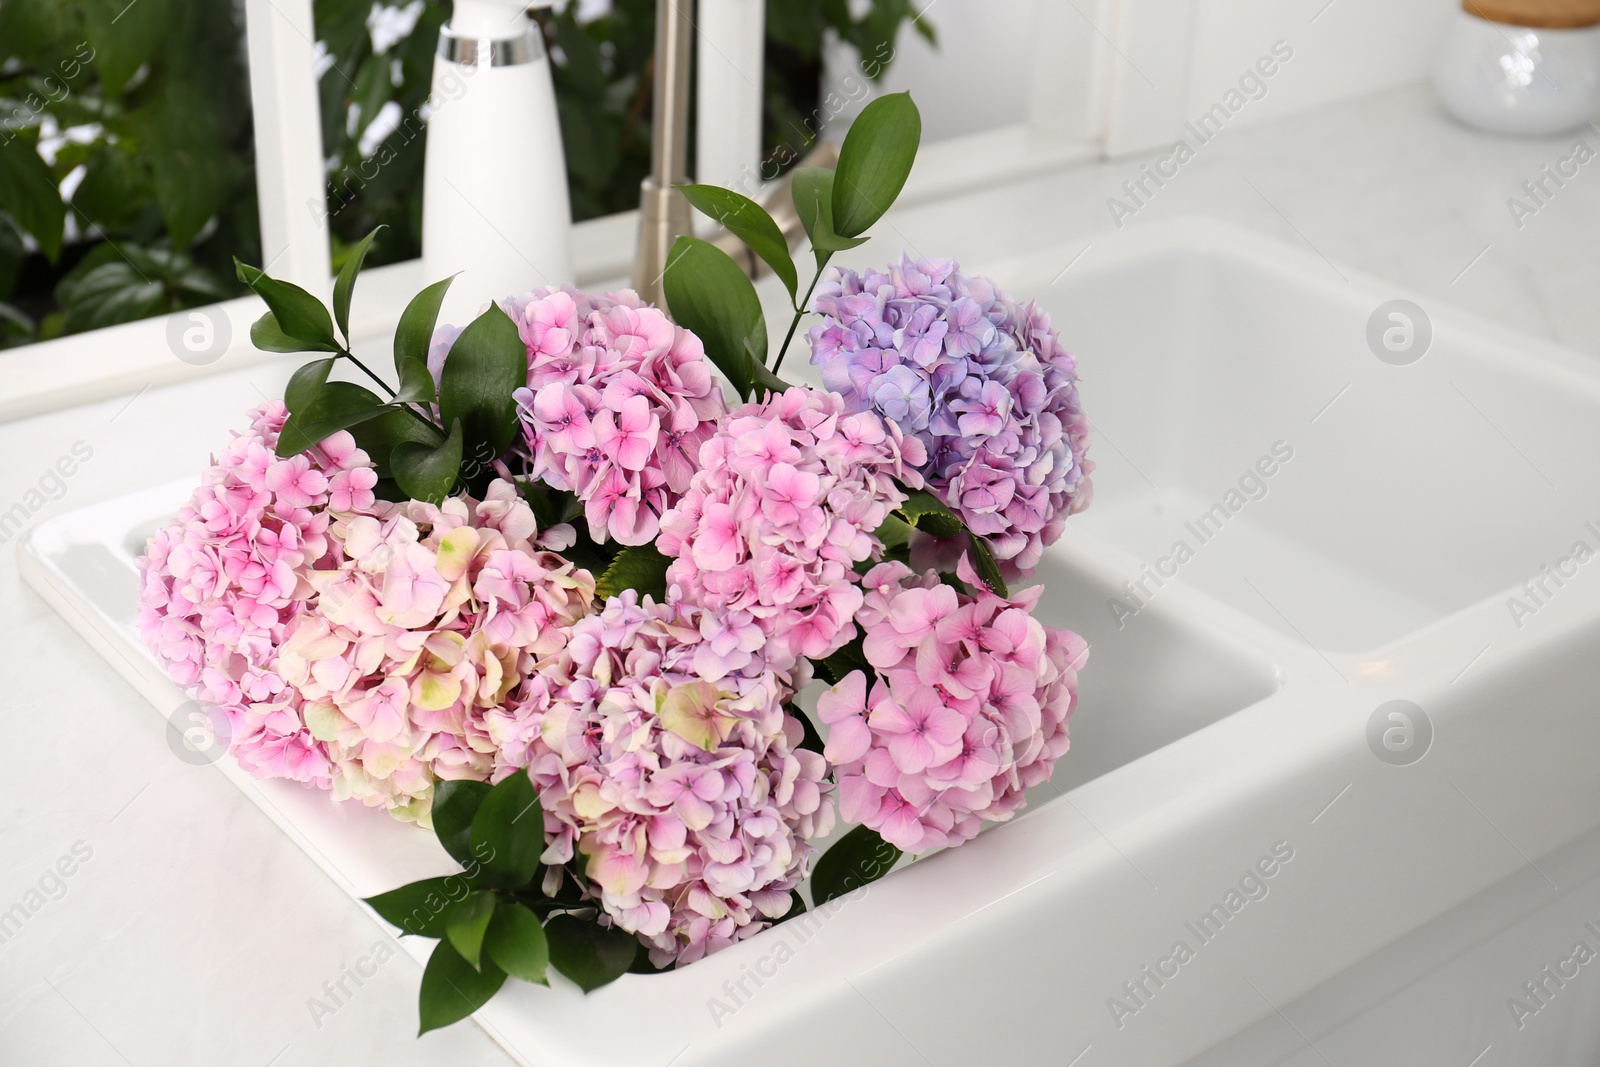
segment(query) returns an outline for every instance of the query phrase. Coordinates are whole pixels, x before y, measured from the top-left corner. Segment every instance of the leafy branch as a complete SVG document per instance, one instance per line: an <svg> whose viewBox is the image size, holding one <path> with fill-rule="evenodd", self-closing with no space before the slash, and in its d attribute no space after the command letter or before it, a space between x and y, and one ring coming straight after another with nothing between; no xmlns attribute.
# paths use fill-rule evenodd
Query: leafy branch
<svg viewBox="0 0 1600 1067"><path fill-rule="evenodd" d="M779 226L759 204L737 192L710 185L683 185L683 193L695 208L723 225L771 267L787 289L792 316L785 337L771 368L767 367L768 329L752 280L726 253L695 237L679 237L670 252L662 284L672 317L703 340L707 355L745 400L756 391L780 390L788 386L776 375L833 254L864 244L863 233L881 218L901 192L915 159L921 136L921 115L907 92L873 100L851 126L842 146L837 168L800 168L793 172L793 198L812 249L816 269L803 298L798 293L799 274Z"/></svg>
<svg viewBox="0 0 1600 1067"><path fill-rule="evenodd" d="M238 278L265 301L269 310L251 327L252 342L265 351L328 353L294 372L284 395L289 414L276 447L280 456L296 455L341 430L349 430L377 467L407 497L439 503L459 485L478 490L489 480L493 461L506 452L517 433L518 417L512 393L526 382L526 350L513 323L498 305L492 305L456 337L437 383L428 367L428 354L443 299L453 277L429 285L409 303L397 327L393 351L397 386L392 386L352 352L349 318L355 283L380 228L368 234L347 257L335 281L332 311L307 290L235 260ZM387 400L359 384L329 379L338 361L347 360L387 394Z"/></svg>
<svg viewBox="0 0 1600 1067"><path fill-rule="evenodd" d="M419 994L420 1033L448 1025L475 1012L499 990L508 976L545 986L551 966L588 992L615 980L635 966L639 942L617 926L601 927L575 893L559 889L553 897L543 891L545 834L542 807L528 774L517 772L493 786L477 781L451 780L436 782L432 812L434 831L441 845L465 869L457 875L423 879L365 900L378 915L407 934L439 939L424 971Z"/></svg>

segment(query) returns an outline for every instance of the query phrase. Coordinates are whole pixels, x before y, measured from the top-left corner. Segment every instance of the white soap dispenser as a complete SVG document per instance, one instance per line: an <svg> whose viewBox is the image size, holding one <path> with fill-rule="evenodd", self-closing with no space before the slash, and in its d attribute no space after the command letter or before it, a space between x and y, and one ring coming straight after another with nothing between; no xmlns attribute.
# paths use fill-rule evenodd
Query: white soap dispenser
<svg viewBox="0 0 1600 1067"><path fill-rule="evenodd" d="M428 282L460 272L447 297L439 321L464 324L489 301L517 295L535 287L571 283L571 219L565 162L549 61L540 30L527 13L527 0L455 0L452 18L441 30L430 95L424 180L422 257Z"/></svg>

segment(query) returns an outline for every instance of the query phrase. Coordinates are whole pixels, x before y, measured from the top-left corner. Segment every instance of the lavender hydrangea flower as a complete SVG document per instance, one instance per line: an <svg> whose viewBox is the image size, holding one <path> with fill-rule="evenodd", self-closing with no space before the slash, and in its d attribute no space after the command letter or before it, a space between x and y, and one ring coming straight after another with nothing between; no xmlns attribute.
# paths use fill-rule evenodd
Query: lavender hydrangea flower
<svg viewBox="0 0 1600 1067"><path fill-rule="evenodd" d="M1092 462L1086 456L1090 429L1081 409L1074 357L1062 348L1048 316L1032 302L1020 305L984 278L964 275L951 260L902 259L886 272L835 270L819 287L816 305L823 321L811 330L812 362L820 367L826 387L844 396L848 411L873 411L925 445L928 460L919 468L929 487L975 532L986 537L1002 568L1014 575L1027 574L1037 565L1044 547L1060 537L1065 518L1090 503Z"/></svg>

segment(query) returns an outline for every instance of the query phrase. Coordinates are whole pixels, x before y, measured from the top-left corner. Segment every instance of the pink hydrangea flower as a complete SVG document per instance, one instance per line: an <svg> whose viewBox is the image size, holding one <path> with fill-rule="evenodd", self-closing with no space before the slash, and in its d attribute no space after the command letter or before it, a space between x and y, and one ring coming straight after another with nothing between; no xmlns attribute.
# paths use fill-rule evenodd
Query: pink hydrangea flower
<svg viewBox="0 0 1600 1067"><path fill-rule="evenodd" d="M507 311L516 322L530 357L527 386L517 392L529 473L557 489L573 492L584 506L590 535L595 540L642 546L656 537L660 517L688 488L700 448L727 407L698 337L672 324L660 310L642 303L630 289L594 297L569 288L538 290L508 302Z"/></svg>
<svg viewBox="0 0 1600 1067"><path fill-rule="evenodd" d="M918 577L901 562L882 563L865 575L866 600L857 617L865 632L864 653L879 676L869 692L865 673L855 670L818 699L818 716L830 729L824 755L836 769L842 819L867 825L896 847L912 853L959 844L976 836L983 820L1005 820L1025 804L1027 788L1049 779L1054 763L1068 748L1067 722L1076 704L1077 675L1087 658L1087 645L1074 632L1043 627L1031 614L1042 586L1007 600L987 590L963 556L957 575L977 593L968 596L941 582L936 571Z"/></svg>
<svg viewBox="0 0 1600 1067"><path fill-rule="evenodd" d="M388 507L377 514L342 517L330 525L331 560L303 576L316 598L315 609L286 628L276 667L284 682L300 695L307 728L326 751L334 795L388 808L397 817L426 823L435 779L490 779L497 749L484 720L547 659L562 651L572 623L588 612L594 593L594 577L550 549L570 542L570 529L557 526L540 535L531 511L510 482L494 481L482 501L453 496L438 507L418 500Z"/></svg>
<svg viewBox="0 0 1600 1067"><path fill-rule="evenodd" d="M334 771L326 748L305 726L301 696L283 677L278 659L285 636L308 611L314 592L304 574L329 556L328 524L334 516L374 508L375 470L348 432L338 432L304 454L280 459L274 450L288 411L281 402L272 402L250 412L251 427L215 456L192 497L171 523L152 538L142 559L138 627L149 648L174 682L222 713L230 750L244 768L260 777L283 777L326 788Z"/></svg>
<svg viewBox="0 0 1600 1067"><path fill-rule="evenodd" d="M920 486L915 466L924 460L921 444L870 412L847 414L838 395L800 387L733 410L699 454L700 466L680 504L663 516L657 549L674 558L666 579L684 598L703 607L701 654L735 670L758 652L776 669L790 670L804 657L822 658L838 650L855 635L854 617L863 600L854 566L882 551L874 533L904 496L894 479Z"/></svg>
<svg viewBox="0 0 1600 1067"><path fill-rule="evenodd" d="M232 754L257 777L287 777L388 808L399 817L426 823L435 778L490 776L495 748L482 729L482 713L502 700L538 661L563 647L567 625L591 605L593 578L550 550L571 544L571 528L557 526L539 536L531 511L508 482L493 483L485 501L454 497L439 508L417 502L390 504L375 500L376 472L347 431L298 456L278 457L273 450L288 413L280 401L251 412L252 427L217 456L188 505L151 540L142 562L139 630L173 680L222 713Z"/></svg>
<svg viewBox="0 0 1600 1067"><path fill-rule="evenodd" d="M517 700L487 715L489 734L499 742L503 771L526 767L541 796L549 842L543 859L553 865L578 862L586 891L617 925L638 935L658 965L691 962L756 932L787 911L813 850L807 840L828 833L834 819L822 754L798 748L804 728L784 710L790 680L755 653L728 670L719 656L702 656L708 612L680 600L659 604L629 591L573 626L570 643L544 669L529 677Z"/></svg>

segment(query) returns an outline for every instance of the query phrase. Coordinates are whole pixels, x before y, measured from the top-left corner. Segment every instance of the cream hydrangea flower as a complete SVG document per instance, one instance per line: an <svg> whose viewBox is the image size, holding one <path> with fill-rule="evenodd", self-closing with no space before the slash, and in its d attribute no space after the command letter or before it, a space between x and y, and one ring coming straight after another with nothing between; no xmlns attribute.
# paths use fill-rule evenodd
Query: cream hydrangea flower
<svg viewBox="0 0 1600 1067"><path fill-rule="evenodd" d="M317 596L317 610L290 629L278 656L279 671L303 697L307 727L329 752L335 795L387 808L398 817L426 823L435 778L488 780L495 768L496 744L485 729L485 714L498 708L540 663L566 646L568 628L590 610L595 579L557 552L571 544L571 528L555 526L540 536L531 511L508 482L496 481L481 502L456 496L437 506L417 501L333 522L328 532L341 560L336 566L305 575Z"/></svg>

